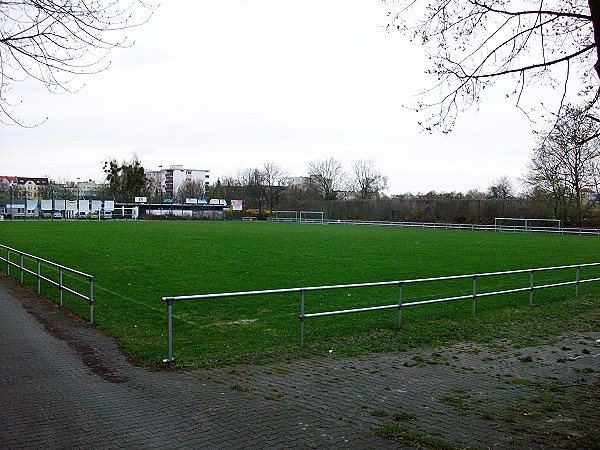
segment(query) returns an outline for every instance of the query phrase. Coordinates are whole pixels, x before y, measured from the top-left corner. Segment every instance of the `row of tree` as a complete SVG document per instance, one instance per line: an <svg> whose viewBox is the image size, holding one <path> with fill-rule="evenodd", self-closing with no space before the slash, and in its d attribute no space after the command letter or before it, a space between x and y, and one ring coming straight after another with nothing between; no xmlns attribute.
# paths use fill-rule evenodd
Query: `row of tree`
<svg viewBox="0 0 600 450"><path fill-rule="evenodd" d="M331 218L410 219L484 222L503 215L519 217L561 219L563 223L576 226L600 224L600 122L589 106L565 105L559 114L550 118L546 129L539 132L539 138L525 173L520 182L524 189L518 193L513 182L504 176L490 184L486 192L472 190L465 193L429 193L422 195L405 195L395 202L418 202L419 207L391 206L384 192L387 186L387 178L377 170L373 161L353 161L351 174L344 173L341 162L333 158L310 162L305 183L288 186L287 173L273 163L266 164L261 168L244 170L236 177L227 177L209 188L212 195L227 198L242 198L247 206L254 208L261 214L265 208L269 210L324 210ZM464 206L470 201L471 207Z"/></svg>
<svg viewBox="0 0 600 450"><path fill-rule="evenodd" d="M203 180L193 180L183 183L173 194L173 199L177 202L184 203L186 198L195 198L209 196L214 198L243 199L248 204L260 211L264 209L275 210L278 206L281 194L290 187L290 176L286 170L272 162L265 162L262 166L240 170L236 176L226 176L218 180L213 186L205 186ZM385 195L387 187L387 177L377 170L375 163L371 160L358 160L352 162L352 172L349 174L344 171L341 161L331 157L309 163L307 176L298 178L292 185L301 193L322 200L326 203L337 199L358 198L365 200L378 199ZM119 201L130 202L137 196L150 197L151 201L159 201L160 191L153 181L145 178L144 169L138 157L134 155L131 161L124 161L120 163L114 158L105 162L103 168L106 177L108 193Z"/></svg>
<svg viewBox="0 0 600 450"><path fill-rule="evenodd" d="M244 200L245 205L257 209L260 215L266 209L272 211L282 208L282 204L289 204L291 199L301 202L317 203L328 210L328 206L332 201L353 198L359 198L365 200L376 200L383 197L387 188L387 177L379 172L373 160L358 160L352 162L352 173L346 173L340 161L332 157L309 162L307 175L304 177L290 178L287 171L273 162L266 162L260 167L242 170L235 176L225 176L207 189L211 197L230 199L235 198Z"/></svg>
<svg viewBox="0 0 600 450"><path fill-rule="evenodd" d="M410 207L389 206L386 194L387 177L378 171L373 160L352 161L352 172L346 174L340 161L332 157L309 162L306 176L291 179L288 172L273 162L266 162L262 166L240 170L236 176L225 176L212 185L205 185L203 181L185 182L174 195L174 201L184 203L186 198L206 197L243 200L246 208L255 210L260 217L277 210L309 210L324 211L332 218L396 219L409 220L414 219L455 221L472 220L477 222L493 219L485 211L526 217L555 218L572 225L596 224L600 221L599 206L600 176L600 122L589 108L565 105L560 115L551 119L546 129L539 133L538 145L533 151L526 173L521 180L524 190L517 192L512 181L503 177L490 184L486 192L472 190L465 193L445 192L402 196L398 201L418 201ZM123 202L132 202L136 196L144 196L155 202L160 201L157 189L145 176L141 161L135 154L130 161L107 160L104 164L107 184L101 195ZM477 207L464 207L466 201L477 201ZM68 190L65 182L63 191L75 191L75 184ZM58 196L62 191L54 189ZM487 203L495 207L482 206Z"/></svg>
<svg viewBox="0 0 600 450"><path fill-rule="evenodd" d="M493 200L504 209L503 214L561 219L566 224L579 225L598 222L598 194L600 190L600 123L588 108L566 105L560 115L551 119L546 129L539 133L538 145L533 151L526 173L520 181L525 190L518 194L512 181L504 176L490 184L486 192L472 190L465 193L429 193L422 195L405 195L405 199L419 199L422 205L434 202L445 205L443 215L446 220L459 222L467 216L478 222L488 217L481 213L481 200ZM374 216L382 217L390 215L380 213L386 201L387 177L380 172L372 160L352 161L350 174L345 172L340 160L330 157L308 163L307 176L291 179L287 171L273 162L266 162L262 166L240 170L236 176L226 176L207 186L201 181L185 182L174 195L175 202L184 203L186 198L205 197L243 200L245 207L256 210L259 216L278 210L313 210L324 211L331 217L347 212L355 218L373 218L372 211L378 211ZM132 201L135 196L146 196L155 202L159 201L157 189L145 178L143 166L135 154L131 161L119 163L115 160L106 161L104 168L108 184L108 193L120 201ZM449 201L478 200L477 215L460 213L461 207L448 207ZM421 215L432 220L440 219L434 214L424 213L433 207L408 209L412 212L401 215L404 221ZM399 211L403 208L388 208L384 206L382 210ZM512 212L505 210L510 203ZM353 202L352 206L340 202Z"/></svg>

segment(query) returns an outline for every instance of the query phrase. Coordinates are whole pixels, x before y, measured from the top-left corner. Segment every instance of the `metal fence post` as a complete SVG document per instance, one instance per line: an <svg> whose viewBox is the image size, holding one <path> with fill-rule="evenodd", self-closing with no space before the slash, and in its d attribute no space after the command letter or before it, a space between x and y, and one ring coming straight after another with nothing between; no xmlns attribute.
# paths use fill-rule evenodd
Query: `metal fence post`
<svg viewBox="0 0 600 450"><path fill-rule="evenodd" d="M59 306L62 307L63 305L63 271L61 266L59 269L59 294Z"/></svg>
<svg viewBox="0 0 600 450"><path fill-rule="evenodd" d="M39 258L37 260L37 290L38 296L41 292L41 262Z"/></svg>
<svg viewBox="0 0 600 450"><path fill-rule="evenodd" d="M476 315L476 302L477 282L477 275L473 275L473 282L472 301L472 317L474 318Z"/></svg>
<svg viewBox="0 0 600 450"><path fill-rule="evenodd" d="M400 284L399 282L398 299L398 312L397 325L398 329L401 329L401 321L402 309L403 289L403 284L405 284L401 282Z"/></svg>
<svg viewBox="0 0 600 450"><path fill-rule="evenodd" d="M168 367L171 368L172 366L173 361L172 338L172 301L170 298L168 301L168 362Z"/></svg>
<svg viewBox="0 0 600 450"><path fill-rule="evenodd" d="M20 257L20 284L23 285L24 281L24 268L23 255L21 252Z"/></svg>
<svg viewBox="0 0 600 450"><path fill-rule="evenodd" d="M7 275L10 275L10 251L7 247L6 254L7 252L7 258L6 256L7 262Z"/></svg>
<svg viewBox="0 0 600 450"><path fill-rule="evenodd" d="M93 277L89 277L89 309L90 325L93 325Z"/></svg>
<svg viewBox="0 0 600 450"><path fill-rule="evenodd" d="M530 291L529 306L531 306L533 305L533 301L534 283L534 272L535 271L531 270L530 275Z"/></svg>
<svg viewBox="0 0 600 450"><path fill-rule="evenodd" d="M305 292L306 291L302 290L300 292L300 312L299 316L300 324L300 347L304 349L304 322L305 318L304 313L304 309L305 305L304 304L305 300L304 296Z"/></svg>

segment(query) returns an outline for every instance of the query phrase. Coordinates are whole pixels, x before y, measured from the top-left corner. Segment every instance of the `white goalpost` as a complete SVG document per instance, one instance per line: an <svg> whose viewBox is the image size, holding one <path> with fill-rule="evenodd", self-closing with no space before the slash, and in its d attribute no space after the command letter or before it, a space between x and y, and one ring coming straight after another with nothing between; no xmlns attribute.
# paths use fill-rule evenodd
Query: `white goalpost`
<svg viewBox="0 0 600 450"><path fill-rule="evenodd" d="M561 220L557 219L527 218L495 218L495 228L498 230L520 230L543 229L549 228L562 230L562 224Z"/></svg>
<svg viewBox="0 0 600 450"><path fill-rule="evenodd" d="M276 216L272 220L277 222L294 223L306 223L310 224L313 223L317 224L321 224L325 223L325 213L321 211L276 211Z"/></svg>
<svg viewBox="0 0 600 450"><path fill-rule="evenodd" d="M294 223L298 222L298 212L296 211L276 211L276 216L275 220L278 222L287 222Z"/></svg>
<svg viewBox="0 0 600 450"><path fill-rule="evenodd" d="M318 223L323 224L324 222L324 212L320 211L301 211L300 214L300 223Z"/></svg>

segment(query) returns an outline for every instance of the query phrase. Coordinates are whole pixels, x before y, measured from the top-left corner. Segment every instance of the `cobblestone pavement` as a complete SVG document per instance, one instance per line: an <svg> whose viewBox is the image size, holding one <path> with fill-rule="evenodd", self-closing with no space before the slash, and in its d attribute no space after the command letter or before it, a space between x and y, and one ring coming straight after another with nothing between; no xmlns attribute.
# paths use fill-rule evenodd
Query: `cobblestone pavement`
<svg viewBox="0 0 600 450"><path fill-rule="evenodd" d="M436 349L419 349L354 358L338 358L334 351L324 356L265 365L240 365L183 372L149 370L133 366L120 354L114 341L94 328L58 309L55 304L32 295L6 276L0 274L0 448L317 448L321 449L458 448L598 448L600 441L598 401L600 388L600 332L572 334L556 338L539 347L516 348L506 341L487 345L466 344Z"/></svg>

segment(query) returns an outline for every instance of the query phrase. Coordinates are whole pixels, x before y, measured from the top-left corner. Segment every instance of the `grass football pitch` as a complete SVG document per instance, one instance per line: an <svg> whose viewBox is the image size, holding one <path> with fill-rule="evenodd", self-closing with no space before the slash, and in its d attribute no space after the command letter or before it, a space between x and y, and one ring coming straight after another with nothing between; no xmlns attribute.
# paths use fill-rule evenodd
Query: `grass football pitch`
<svg viewBox="0 0 600 450"><path fill-rule="evenodd" d="M6 221L0 224L0 243L94 275L94 323L117 338L124 351L144 364L158 365L167 352L167 307L160 297L171 296L401 280L566 265L600 261L600 240L596 237L389 228L241 222L145 221L133 222L111 221ZM570 330L585 331L597 329L600 324L600 282L581 285L579 301L575 301L574 286L536 291L532 309L527 292L478 300L476 319L471 318L470 300L403 309L401 331L396 328L397 311L391 310L306 320L306 349L299 349L299 295L291 294L179 302L173 305L174 356L178 365L208 365L244 360L263 361L270 358L291 357L332 351L348 355L374 351L399 350L410 346L505 338L520 344ZM306 313L393 304L397 302L398 287L386 287L306 293ZM408 286L402 291L405 302L468 294L472 288L472 280ZM529 273L516 276L478 279L478 292L528 286ZM574 280L573 271L541 274L535 284ZM87 318L87 302L67 294L63 305ZM57 289L44 282L42 293L56 301ZM582 269L581 278L600 277L600 268ZM69 279L65 282L86 292L85 283ZM34 288L35 279L28 275L24 283Z"/></svg>

